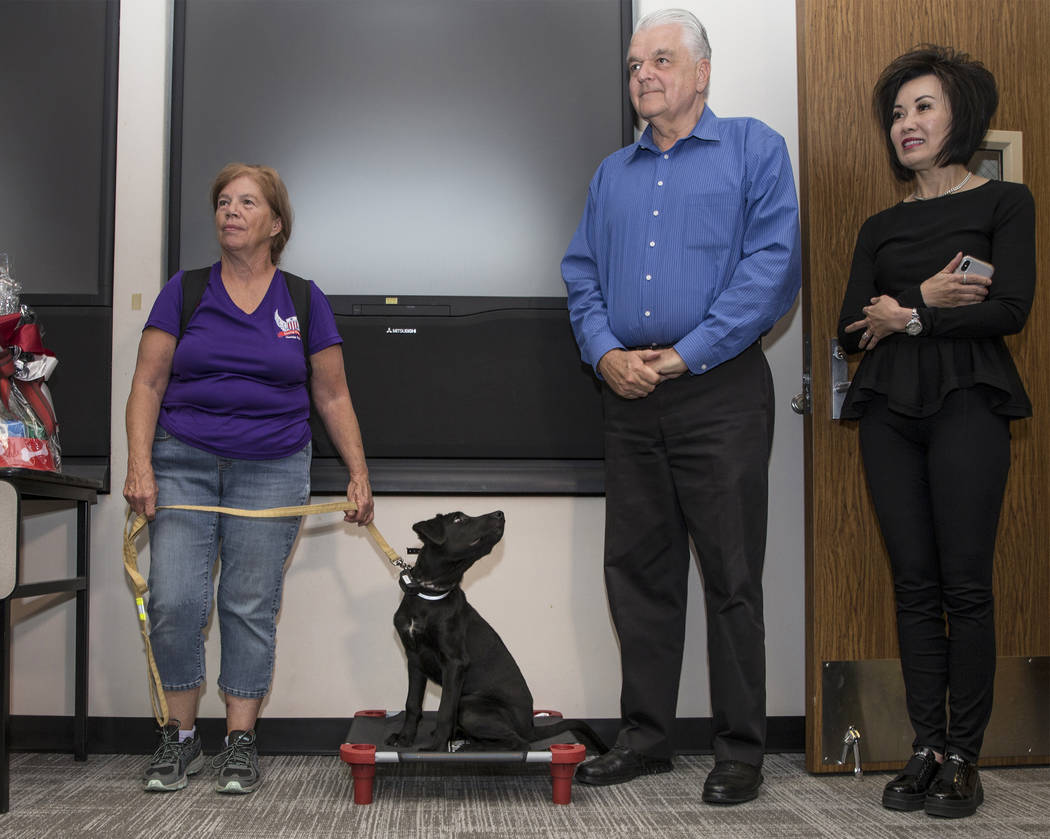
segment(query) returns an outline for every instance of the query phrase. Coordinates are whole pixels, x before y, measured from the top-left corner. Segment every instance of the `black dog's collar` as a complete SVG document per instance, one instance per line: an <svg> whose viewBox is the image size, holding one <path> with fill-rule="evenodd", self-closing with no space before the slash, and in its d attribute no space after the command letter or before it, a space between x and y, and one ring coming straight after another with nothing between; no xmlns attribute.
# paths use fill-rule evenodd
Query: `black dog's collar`
<svg viewBox="0 0 1050 839"><path fill-rule="evenodd" d="M414 594L419 597L424 599L433 601L440 600L446 597L456 586L442 591L440 590L429 589L416 581L409 570L404 569L398 579L401 589L407 594Z"/></svg>

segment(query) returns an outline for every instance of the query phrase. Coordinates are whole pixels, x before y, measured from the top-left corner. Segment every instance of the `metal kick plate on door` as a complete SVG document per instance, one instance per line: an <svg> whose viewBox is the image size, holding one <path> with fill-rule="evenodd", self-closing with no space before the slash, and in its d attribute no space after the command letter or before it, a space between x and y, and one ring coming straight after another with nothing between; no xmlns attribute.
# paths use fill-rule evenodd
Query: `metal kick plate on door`
<svg viewBox="0 0 1050 839"><path fill-rule="evenodd" d="M847 357L836 338L830 338L830 347L831 417L834 421L840 419L841 410L844 399L850 385Z"/></svg>
<svg viewBox="0 0 1050 839"><path fill-rule="evenodd" d="M824 766L842 765L846 772L853 766L841 764L843 732L854 725L863 738L861 746L864 763L903 762L910 755L914 733L907 714L903 681L898 658L858 661L823 661L822 666L822 703L821 758ZM982 757L1003 758L1050 755L1050 657L998 657L994 688L994 707L982 748Z"/></svg>

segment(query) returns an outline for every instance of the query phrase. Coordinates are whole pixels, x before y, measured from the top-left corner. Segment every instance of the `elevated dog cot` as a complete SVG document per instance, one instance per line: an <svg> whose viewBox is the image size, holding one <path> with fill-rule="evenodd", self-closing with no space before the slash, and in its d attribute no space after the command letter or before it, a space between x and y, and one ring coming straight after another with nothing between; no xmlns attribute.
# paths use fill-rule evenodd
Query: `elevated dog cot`
<svg viewBox="0 0 1050 839"><path fill-rule="evenodd" d="M576 767L586 756L586 745L575 741L571 732L562 732L550 738L533 741L528 751L485 751L467 748L449 752L419 751L412 747L402 748L386 746L387 738L401 730L404 712L389 714L384 710L364 710L356 713L340 752L341 759L350 766L353 779L355 804L370 804L373 800L373 783L377 764L420 763L449 764L549 764L552 783L552 799L555 804L570 804L572 780ZM423 743L433 735L436 725L436 712L424 712L417 739ZM560 712L536 710L534 714L536 727L540 728L561 718Z"/></svg>

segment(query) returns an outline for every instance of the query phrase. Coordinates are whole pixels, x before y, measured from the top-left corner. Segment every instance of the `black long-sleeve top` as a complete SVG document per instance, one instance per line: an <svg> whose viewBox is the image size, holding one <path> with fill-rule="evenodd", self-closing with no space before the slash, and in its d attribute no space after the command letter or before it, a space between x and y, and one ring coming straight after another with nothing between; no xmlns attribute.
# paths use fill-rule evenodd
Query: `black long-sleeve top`
<svg viewBox="0 0 1050 839"><path fill-rule="evenodd" d="M866 353L855 374L841 411L843 419L859 418L873 393L886 396L890 409L908 416L927 417L938 411L946 394L958 388L981 387L995 412L1013 418L1031 416L1032 406L1002 336L1019 332L1026 321L1035 292L1035 214L1033 197L1025 185L991 180L975 189L925 201L901 202L869 218L859 232L838 326L838 340L847 353L857 353L862 332L845 333L844 326L863 319L862 309L877 295L891 295L903 306L917 309L924 328L919 337L898 333L882 338L873 350ZM987 298L979 304L949 308L926 307L919 284L940 271L959 251L991 263L995 269Z"/></svg>

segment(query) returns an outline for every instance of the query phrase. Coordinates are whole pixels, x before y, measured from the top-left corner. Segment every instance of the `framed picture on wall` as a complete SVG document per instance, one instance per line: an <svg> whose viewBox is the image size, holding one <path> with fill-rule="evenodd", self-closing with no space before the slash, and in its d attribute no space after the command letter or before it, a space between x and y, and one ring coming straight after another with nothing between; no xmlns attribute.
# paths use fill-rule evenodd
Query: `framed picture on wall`
<svg viewBox="0 0 1050 839"><path fill-rule="evenodd" d="M968 164L968 168L976 174L991 179L1023 183L1022 133L1018 131L989 130L980 147Z"/></svg>

